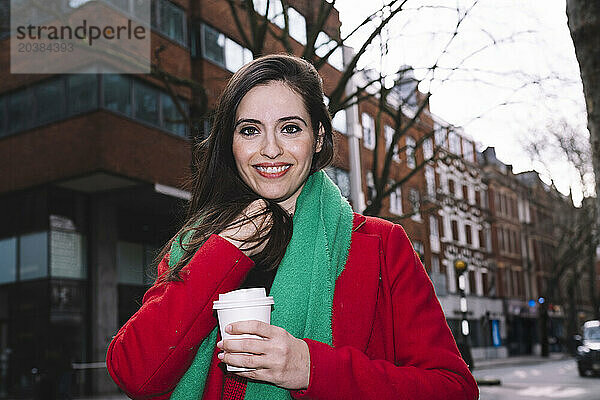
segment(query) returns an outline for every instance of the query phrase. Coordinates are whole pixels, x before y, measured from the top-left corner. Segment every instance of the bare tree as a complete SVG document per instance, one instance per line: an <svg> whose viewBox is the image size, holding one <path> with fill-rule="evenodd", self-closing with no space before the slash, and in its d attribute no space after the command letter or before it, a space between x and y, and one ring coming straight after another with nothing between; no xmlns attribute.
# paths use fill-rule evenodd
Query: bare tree
<svg viewBox="0 0 600 400"><path fill-rule="evenodd" d="M573 169L575 177L575 187L582 192L583 200L580 207L573 207L572 202L572 194L566 200L555 190L553 191L557 197L555 203L560 208L554 211L555 218L553 222L554 226L552 234L555 245L550 256L552 262L549 266L550 274L546 281L545 292L541 295L547 300L540 306L540 318L542 355L548 356L548 303L561 304L565 308L567 317L566 337L570 352L574 352L573 343L570 339L578 331L577 316L580 311L584 311L584 304L591 304L595 318L599 317L598 313L600 302L595 283L596 253L599 238L595 223L596 219L596 209L592 196L593 190L591 182L592 166L589 148L586 135L563 119L548 125L542 135L535 133L526 148L532 157L543 165L549 177L552 173L550 164L558 160L562 160Z"/></svg>
<svg viewBox="0 0 600 400"><path fill-rule="evenodd" d="M597 218L600 218L600 86L600 2L585 0L567 0L566 12L568 17L568 24L574 44L576 56L579 63L587 110L588 128L590 135L591 152L595 179ZM596 225L600 227L600 220L596 219Z"/></svg>

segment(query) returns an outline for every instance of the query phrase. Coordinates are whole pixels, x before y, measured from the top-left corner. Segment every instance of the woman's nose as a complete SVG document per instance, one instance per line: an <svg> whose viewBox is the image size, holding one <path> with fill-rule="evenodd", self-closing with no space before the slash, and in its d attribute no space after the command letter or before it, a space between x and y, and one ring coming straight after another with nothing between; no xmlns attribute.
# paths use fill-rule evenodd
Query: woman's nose
<svg viewBox="0 0 600 400"><path fill-rule="evenodd" d="M263 141L261 145L261 155L271 158L275 158L283 153L283 150L275 134L270 132L263 136Z"/></svg>

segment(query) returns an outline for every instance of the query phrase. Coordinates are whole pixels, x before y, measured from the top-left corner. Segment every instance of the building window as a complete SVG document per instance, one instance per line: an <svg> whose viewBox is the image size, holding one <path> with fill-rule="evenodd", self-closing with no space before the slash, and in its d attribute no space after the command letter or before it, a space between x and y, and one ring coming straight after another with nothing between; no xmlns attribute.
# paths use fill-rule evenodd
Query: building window
<svg viewBox="0 0 600 400"><path fill-rule="evenodd" d="M431 199L435 199L436 195L435 178L435 174L433 166L427 165L425 168L426 188L428 197Z"/></svg>
<svg viewBox="0 0 600 400"><path fill-rule="evenodd" d="M438 147L447 149L448 147L447 134L446 129L439 125L439 123L435 122L434 123L434 134L436 145Z"/></svg>
<svg viewBox="0 0 600 400"><path fill-rule="evenodd" d="M481 197L480 192L479 190L475 190L475 204L480 207L482 207L481 201Z"/></svg>
<svg viewBox="0 0 600 400"><path fill-rule="evenodd" d="M467 140L463 140L464 150L464 159L468 161L469 162L475 163L476 161L474 156L473 147L474 146L473 142Z"/></svg>
<svg viewBox="0 0 600 400"><path fill-rule="evenodd" d="M41 84L37 85L34 89L37 106L37 122L41 124L50 122L61 119L65 117L64 103L65 99L65 92L64 81L60 79L52 79Z"/></svg>
<svg viewBox="0 0 600 400"><path fill-rule="evenodd" d="M451 220L451 224L452 238L453 241L458 241L459 239L458 223L457 220Z"/></svg>
<svg viewBox="0 0 600 400"><path fill-rule="evenodd" d="M413 170L416 166L416 157L415 148L416 144L415 139L409 136L406 139L406 150L407 166Z"/></svg>
<svg viewBox="0 0 600 400"><path fill-rule="evenodd" d="M390 207L389 209L390 213L398 215L402 215L402 203L401 188L402 187L398 186L390 193L389 199L390 203ZM390 181L390 185L392 185L396 183L394 181Z"/></svg>
<svg viewBox="0 0 600 400"><path fill-rule="evenodd" d="M52 277L84 279L87 279L86 252L84 238L81 234L75 232L71 232L56 230L50 231L50 271Z"/></svg>
<svg viewBox="0 0 600 400"><path fill-rule="evenodd" d="M69 113L72 114L76 114L96 109L98 108L98 78L96 74L77 74L67 76L67 97Z"/></svg>
<svg viewBox="0 0 600 400"><path fill-rule="evenodd" d="M363 140L363 146L368 149L373 150L375 147L375 126L373 118L367 113L362 113Z"/></svg>
<svg viewBox="0 0 600 400"><path fill-rule="evenodd" d="M425 251L423 243L419 241L414 241L413 243L413 247L418 256L422 263L424 260Z"/></svg>
<svg viewBox="0 0 600 400"><path fill-rule="evenodd" d="M448 191L450 196L454 197L455 195L455 185L454 180L449 178L448 181Z"/></svg>
<svg viewBox="0 0 600 400"><path fill-rule="evenodd" d="M301 44L305 46L307 42L306 31L306 21L303 15L293 8L288 6L289 35Z"/></svg>
<svg viewBox="0 0 600 400"><path fill-rule="evenodd" d="M325 168L325 172L338 187L341 193L346 199L350 199L350 180L348 172L336 167L329 166Z"/></svg>
<svg viewBox="0 0 600 400"><path fill-rule="evenodd" d="M13 237L0 240L0 284L15 282L17 279L17 239L14 237Z"/></svg>
<svg viewBox="0 0 600 400"><path fill-rule="evenodd" d="M434 153L433 150L433 143L431 138L428 138L424 140L423 145L423 156L425 160L428 160L432 158Z"/></svg>
<svg viewBox="0 0 600 400"><path fill-rule="evenodd" d="M184 46L187 45L186 15L183 9L167 0L156 0L152 2L151 16L152 28L163 34L169 38Z"/></svg>
<svg viewBox="0 0 600 400"><path fill-rule="evenodd" d="M48 273L48 236L47 232L40 232L23 235L19 239L19 280L26 280L47 277Z"/></svg>
<svg viewBox="0 0 600 400"><path fill-rule="evenodd" d="M134 116L135 118L153 125L158 125L159 121L159 114L158 110L159 100L159 92L153 88L138 81L134 81L134 96L135 112Z"/></svg>
<svg viewBox="0 0 600 400"><path fill-rule="evenodd" d="M366 176L366 180L367 190L366 194L367 198L367 204L371 204L372 200L376 197L377 194L375 186L374 179L373 175L371 171L367 171Z"/></svg>
<svg viewBox="0 0 600 400"><path fill-rule="evenodd" d="M386 152L388 151L392 143L393 136L395 132L394 128L388 125L384 125L384 133L386 144ZM393 148L393 157L392 159L397 162L400 162L400 160L397 143L395 144Z"/></svg>
<svg viewBox="0 0 600 400"><path fill-rule="evenodd" d="M8 99L7 104L7 115L9 116L8 127L9 133L25 130L33 126L34 120L31 116L31 106L33 103L33 91L28 88L11 94Z"/></svg>
<svg viewBox="0 0 600 400"><path fill-rule="evenodd" d="M171 96L165 93L161 93L161 110L162 122L161 126L165 129L177 135L182 136L186 136L186 124L176 107ZM180 102L181 106L184 107L184 113L187 109L187 103Z"/></svg>
<svg viewBox="0 0 600 400"><path fill-rule="evenodd" d="M335 40L331 39L329 35L322 31L320 31L316 39L315 44L315 51L316 55L322 58L326 56L329 52L337 46L337 47L329 57L327 60L330 65L337 69L341 71L343 70L343 61L342 48Z"/></svg>
<svg viewBox="0 0 600 400"><path fill-rule="evenodd" d="M411 219L416 220L414 221L419 221L421 220L420 211L420 195L417 189L411 188L409 192L409 202L411 206L411 215L412 213Z"/></svg>
<svg viewBox="0 0 600 400"><path fill-rule="evenodd" d="M466 185L462 185L462 197L466 202L468 199L468 187Z"/></svg>
<svg viewBox="0 0 600 400"><path fill-rule="evenodd" d="M485 243L484 232L482 229L478 229L479 247L481 248L485 248Z"/></svg>
<svg viewBox="0 0 600 400"><path fill-rule="evenodd" d="M236 72L242 66L252 60L252 54L250 50L245 48L218 31L205 24L201 24L201 49L203 57L232 72ZM193 55L201 53L197 50L195 50Z"/></svg>
<svg viewBox="0 0 600 400"><path fill-rule="evenodd" d="M106 74L102 76L103 86L103 105L106 109L129 116L132 116L131 99L131 80L119 74Z"/></svg>
<svg viewBox="0 0 600 400"><path fill-rule="evenodd" d="M439 237L439 228L438 219L435 215L431 215L429 216L430 228L430 236L433 238L438 239Z"/></svg>
<svg viewBox="0 0 600 400"><path fill-rule="evenodd" d="M469 224L465 224L466 242L468 245L472 245L472 228Z"/></svg>
<svg viewBox="0 0 600 400"><path fill-rule="evenodd" d="M461 155L461 151L460 138L455 132L450 131L449 134L449 151L457 155Z"/></svg>

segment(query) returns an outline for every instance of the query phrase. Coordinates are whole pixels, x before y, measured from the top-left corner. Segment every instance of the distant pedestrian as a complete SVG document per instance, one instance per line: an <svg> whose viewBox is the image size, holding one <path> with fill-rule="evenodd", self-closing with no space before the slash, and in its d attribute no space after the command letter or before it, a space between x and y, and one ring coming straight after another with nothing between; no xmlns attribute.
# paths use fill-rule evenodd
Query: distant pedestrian
<svg viewBox="0 0 600 400"><path fill-rule="evenodd" d="M303 59L285 55L269 55L254 60L234 74L220 98L209 137L196 146L194 156L197 167L191 186L192 195L186 223L162 251L156 284L146 292L140 310L119 330L108 348L107 367L116 383L132 398L188 399L278 399L291 398L346 399L421 399L470 400L478 398L477 385L459 353L426 272L402 227L382 219L356 214L322 169L331 163L334 151L331 119L323 100L322 81L314 67ZM211 306L220 294L243 287L265 287L275 302L270 325L255 320L230 324L231 334L255 334L262 339L221 340ZM224 373L222 363L255 369L248 372Z"/></svg>

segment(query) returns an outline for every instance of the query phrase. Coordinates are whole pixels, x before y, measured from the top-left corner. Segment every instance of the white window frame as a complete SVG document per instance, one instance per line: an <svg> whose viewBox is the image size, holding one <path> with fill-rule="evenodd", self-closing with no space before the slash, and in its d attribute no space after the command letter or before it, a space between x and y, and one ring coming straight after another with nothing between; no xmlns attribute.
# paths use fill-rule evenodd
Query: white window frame
<svg viewBox="0 0 600 400"><path fill-rule="evenodd" d="M394 191L390 192L389 199L390 205L389 209L390 213L397 215L402 215L402 201L401 188L399 185ZM396 183L394 181L390 181L390 185L392 185Z"/></svg>
<svg viewBox="0 0 600 400"><path fill-rule="evenodd" d="M361 116L363 135L363 145L366 149L373 150L375 149L375 127L374 120L367 112L363 112Z"/></svg>
<svg viewBox="0 0 600 400"><path fill-rule="evenodd" d="M414 138L410 136L406 136L406 163L409 168L412 169L416 168L416 142Z"/></svg>

